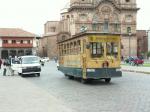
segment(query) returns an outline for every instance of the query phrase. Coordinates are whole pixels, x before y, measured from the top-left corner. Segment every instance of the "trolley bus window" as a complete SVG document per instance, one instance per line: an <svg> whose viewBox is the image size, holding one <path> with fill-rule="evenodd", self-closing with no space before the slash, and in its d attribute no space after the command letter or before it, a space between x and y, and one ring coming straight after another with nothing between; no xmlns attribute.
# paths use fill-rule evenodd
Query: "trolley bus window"
<svg viewBox="0 0 150 112"><path fill-rule="evenodd" d="M94 43L90 43L90 47L91 53L92 58L95 58L102 57L104 53L104 48L102 43L96 42L92 42Z"/></svg>
<svg viewBox="0 0 150 112"><path fill-rule="evenodd" d="M116 58L117 58L118 52L118 44L114 42L107 42L106 46L107 48L107 55L112 55Z"/></svg>

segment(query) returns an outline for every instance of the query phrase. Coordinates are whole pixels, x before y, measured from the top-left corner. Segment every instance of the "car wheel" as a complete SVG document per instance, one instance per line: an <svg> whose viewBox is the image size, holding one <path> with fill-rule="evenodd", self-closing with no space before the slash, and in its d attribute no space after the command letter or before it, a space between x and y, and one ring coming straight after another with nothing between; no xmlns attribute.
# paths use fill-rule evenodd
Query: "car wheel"
<svg viewBox="0 0 150 112"><path fill-rule="evenodd" d="M40 77L40 73L37 73L37 77Z"/></svg>
<svg viewBox="0 0 150 112"><path fill-rule="evenodd" d="M23 74L19 73L17 74L20 76Z"/></svg>
<svg viewBox="0 0 150 112"><path fill-rule="evenodd" d="M23 74L21 74L21 77L25 77L25 75Z"/></svg>
<svg viewBox="0 0 150 112"><path fill-rule="evenodd" d="M74 76L69 76L68 74L68 79L74 79Z"/></svg>
<svg viewBox="0 0 150 112"><path fill-rule="evenodd" d="M111 79L112 78L106 78L105 81L106 83L110 83Z"/></svg>
<svg viewBox="0 0 150 112"><path fill-rule="evenodd" d="M87 79L85 79L81 78L81 82L82 84L86 84L87 83Z"/></svg>

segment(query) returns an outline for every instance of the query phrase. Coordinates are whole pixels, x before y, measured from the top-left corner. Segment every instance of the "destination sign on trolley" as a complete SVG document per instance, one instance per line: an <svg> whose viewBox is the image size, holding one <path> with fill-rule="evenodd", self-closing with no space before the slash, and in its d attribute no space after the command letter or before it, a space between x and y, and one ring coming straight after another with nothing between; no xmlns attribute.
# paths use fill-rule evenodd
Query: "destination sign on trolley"
<svg viewBox="0 0 150 112"><path fill-rule="evenodd" d="M120 40L120 36L89 36L88 39L89 37L89 41L96 42L106 42L104 41L110 42L108 41L113 42L118 41L119 38Z"/></svg>

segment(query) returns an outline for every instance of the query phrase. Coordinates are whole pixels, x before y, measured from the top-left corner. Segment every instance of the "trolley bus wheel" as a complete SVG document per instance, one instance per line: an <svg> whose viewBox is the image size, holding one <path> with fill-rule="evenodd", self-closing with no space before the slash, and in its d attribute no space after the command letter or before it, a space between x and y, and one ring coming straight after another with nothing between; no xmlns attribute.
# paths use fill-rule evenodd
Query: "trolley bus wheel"
<svg viewBox="0 0 150 112"><path fill-rule="evenodd" d="M69 77L67 76L69 75L65 74L64 73L65 77Z"/></svg>
<svg viewBox="0 0 150 112"><path fill-rule="evenodd" d="M82 84L86 84L88 82L87 79L83 79L82 77L81 82Z"/></svg>
<svg viewBox="0 0 150 112"><path fill-rule="evenodd" d="M105 81L107 83L109 83L111 80L111 78L106 78Z"/></svg>
<svg viewBox="0 0 150 112"><path fill-rule="evenodd" d="M74 76L69 76L68 74L68 79L74 79Z"/></svg>

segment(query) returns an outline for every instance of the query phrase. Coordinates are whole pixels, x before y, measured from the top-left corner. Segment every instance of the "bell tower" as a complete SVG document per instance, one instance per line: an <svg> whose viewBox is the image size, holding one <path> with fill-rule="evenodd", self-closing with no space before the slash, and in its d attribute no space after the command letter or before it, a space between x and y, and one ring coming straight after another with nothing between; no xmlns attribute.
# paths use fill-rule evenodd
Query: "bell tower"
<svg viewBox="0 0 150 112"><path fill-rule="evenodd" d="M121 26L122 40L123 49L122 50L122 55L126 57L129 56L137 56L137 39L136 35L137 19L137 13L139 9L136 4L136 0L120 0L120 8L122 13L121 14L121 18L122 18L121 22Z"/></svg>

